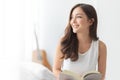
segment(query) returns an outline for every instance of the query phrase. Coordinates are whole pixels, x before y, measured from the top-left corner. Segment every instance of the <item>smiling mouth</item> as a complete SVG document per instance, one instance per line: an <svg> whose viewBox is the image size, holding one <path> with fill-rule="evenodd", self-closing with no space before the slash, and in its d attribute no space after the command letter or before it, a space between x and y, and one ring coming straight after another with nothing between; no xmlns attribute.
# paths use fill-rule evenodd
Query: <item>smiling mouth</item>
<svg viewBox="0 0 120 80"><path fill-rule="evenodd" d="M78 28L79 26L78 25L74 25L73 28Z"/></svg>

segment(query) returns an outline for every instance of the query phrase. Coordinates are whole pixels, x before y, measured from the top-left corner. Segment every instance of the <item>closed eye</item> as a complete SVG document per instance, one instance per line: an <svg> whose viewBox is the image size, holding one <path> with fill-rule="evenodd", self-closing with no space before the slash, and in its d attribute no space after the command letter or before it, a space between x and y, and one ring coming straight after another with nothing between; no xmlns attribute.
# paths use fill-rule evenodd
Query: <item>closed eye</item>
<svg viewBox="0 0 120 80"><path fill-rule="evenodd" d="M82 16L75 16L78 18L82 18Z"/></svg>

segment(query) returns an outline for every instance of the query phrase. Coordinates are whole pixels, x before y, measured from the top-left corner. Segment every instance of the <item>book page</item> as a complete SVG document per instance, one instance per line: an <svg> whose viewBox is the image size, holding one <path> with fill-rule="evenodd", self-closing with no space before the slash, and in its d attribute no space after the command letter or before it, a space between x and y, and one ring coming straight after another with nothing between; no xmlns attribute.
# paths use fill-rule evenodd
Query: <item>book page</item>
<svg viewBox="0 0 120 80"><path fill-rule="evenodd" d="M89 74L84 75L83 79L86 80L101 80L102 76L100 73L87 73Z"/></svg>
<svg viewBox="0 0 120 80"><path fill-rule="evenodd" d="M76 80L73 76L62 73L60 73L59 78L59 80Z"/></svg>
<svg viewBox="0 0 120 80"><path fill-rule="evenodd" d="M62 72L61 72L59 76L59 80L82 80L80 75L78 75L78 74L71 71L66 70Z"/></svg>

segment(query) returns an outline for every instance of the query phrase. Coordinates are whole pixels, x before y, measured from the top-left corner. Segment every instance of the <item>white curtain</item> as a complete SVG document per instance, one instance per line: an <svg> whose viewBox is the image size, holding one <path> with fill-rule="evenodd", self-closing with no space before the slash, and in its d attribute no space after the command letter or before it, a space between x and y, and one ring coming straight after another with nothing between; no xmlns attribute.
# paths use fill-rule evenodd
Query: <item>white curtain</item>
<svg viewBox="0 0 120 80"><path fill-rule="evenodd" d="M33 47L32 44L33 46L32 38L34 21L34 17L33 17L35 13L33 13L34 11L33 7L36 0L0 0L0 76L1 74L0 80L19 80L19 70L20 66L23 61L30 61L31 59L31 55ZM27 56L29 57L26 57Z"/></svg>

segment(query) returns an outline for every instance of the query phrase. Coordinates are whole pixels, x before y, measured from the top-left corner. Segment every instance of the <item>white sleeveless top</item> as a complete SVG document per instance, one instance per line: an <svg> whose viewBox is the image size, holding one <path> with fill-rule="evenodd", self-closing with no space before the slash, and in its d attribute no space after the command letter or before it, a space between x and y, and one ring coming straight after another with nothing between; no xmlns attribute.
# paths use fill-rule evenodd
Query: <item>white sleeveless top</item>
<svg viewBox="0 0 120 80"><path fill-rule="evenodd" d="M92 42L90 48L88 49L89 50L84 53L85 54L80 54L79 52L78 56L79 54L79 57L77 61L71 61L70 58L66 59L63 61L62 70L69 70L77 73L82 75L83 74L86 72L91 71L95 71L97 67L98 61L98 50L99 46L98 48L99 44L99 40L95 41L92 40Z"/></svg>

